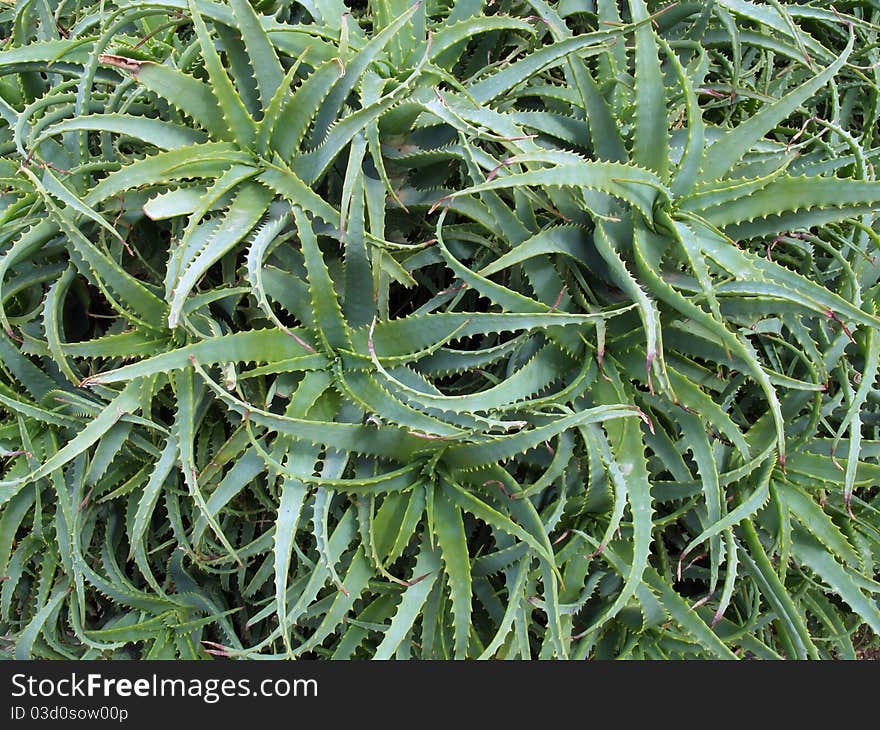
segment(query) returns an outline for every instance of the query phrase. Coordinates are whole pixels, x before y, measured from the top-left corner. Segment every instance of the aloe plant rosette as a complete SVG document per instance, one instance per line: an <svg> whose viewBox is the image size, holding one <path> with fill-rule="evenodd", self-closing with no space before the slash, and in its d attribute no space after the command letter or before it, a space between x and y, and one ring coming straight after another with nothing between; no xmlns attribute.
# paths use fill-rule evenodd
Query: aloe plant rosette
<svg viewBox="0 0 880 730"><path fill-rule="evenodd" d="M880 630L875 561L878 557L877 262L878 10L869 3L645 2L375 2L346 6L335 0L251 4L243 0L118 1L11 6L0 13L7 41L0 55L0 216L0 435L5 457L0 488L0 621L8 655L30 657L608 658L856 658Z"/></svg>

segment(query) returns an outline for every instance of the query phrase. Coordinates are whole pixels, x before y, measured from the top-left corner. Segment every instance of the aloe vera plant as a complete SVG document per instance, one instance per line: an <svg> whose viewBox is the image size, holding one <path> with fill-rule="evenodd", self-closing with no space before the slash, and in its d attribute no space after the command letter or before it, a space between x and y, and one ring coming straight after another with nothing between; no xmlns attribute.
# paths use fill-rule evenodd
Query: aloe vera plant
<svg viewBox="0 0 880 730"><path fill-rule="evenodd" d="M1 649L15 657L460 658L856 658L880 629L875 562L880 556L877 295L879 12L871 3L645 2L419 2L125 0L96 4L43 1L0 10L0 152L0 361L0 576Z"/></svg>

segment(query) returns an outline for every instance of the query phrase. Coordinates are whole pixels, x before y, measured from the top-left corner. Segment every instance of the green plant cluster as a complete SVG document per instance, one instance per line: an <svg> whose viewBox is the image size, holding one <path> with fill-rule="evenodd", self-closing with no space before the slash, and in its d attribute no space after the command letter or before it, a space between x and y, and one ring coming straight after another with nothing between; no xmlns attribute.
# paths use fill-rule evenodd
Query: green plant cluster
<svg viewBox="0 0 880 730"><path fill-rule="evenodd" d="M644 0L297 0L25 0L0 7L0 445L0 652L19 658L855 658L874 647L879 626L880 497L879 183L880 6L867 0L648 2Z"/></svg>

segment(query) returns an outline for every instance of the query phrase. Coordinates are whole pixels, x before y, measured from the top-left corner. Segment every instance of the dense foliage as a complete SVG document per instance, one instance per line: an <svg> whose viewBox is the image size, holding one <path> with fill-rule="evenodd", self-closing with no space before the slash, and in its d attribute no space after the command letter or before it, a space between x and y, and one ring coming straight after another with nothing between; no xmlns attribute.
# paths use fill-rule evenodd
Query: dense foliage
<svg viewBox="0 0 880 730"><path fill-rule="evenodd" d="M880 9L875 2L528 0L376 1L19 0L0 9L0 324L0 511L0 651L15 657L652 658L855 657L873 646L880 622L876 560L880 560L880 340L876 162L880 153Z"/></svg>

